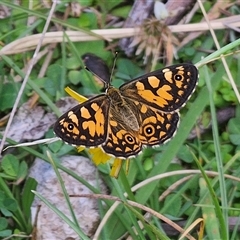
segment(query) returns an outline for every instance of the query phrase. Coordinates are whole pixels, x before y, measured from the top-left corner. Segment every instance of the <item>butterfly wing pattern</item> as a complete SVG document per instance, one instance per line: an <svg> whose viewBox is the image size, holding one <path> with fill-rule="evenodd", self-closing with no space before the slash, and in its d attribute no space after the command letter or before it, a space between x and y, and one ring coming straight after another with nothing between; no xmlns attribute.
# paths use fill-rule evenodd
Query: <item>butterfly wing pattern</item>
<svg viewBox="0 0 240 240"><path fill-rule="evenodd" d="M195 89L197 83L198 77L198 70L194 65L190 64L180 64L168 67L163 69L152 72L135 79L121 86L119 89L123 96L129 96L133 99L143 103L164 112L173 112L180 109L187 101L192 94Z"/></svg>
<svg viewBox="0 0 240 240"><path fill-rule="evenodd" d="M108 115L110 104L109 100L105 94L101 94L82 103L74 107L60 117L54 126L54 131L59 138L66 142L75 146L82 146L91 147L100 145L105 142L107 137L106 132L108 132Z"/></svg>
<svg viewBox="0 0 240 240"><path fill-rule="evenodd" d="M179 111L185 104L192 94L197 84L198 76L198 70L194 65L186 63L171 66L144 75L129 82L124 84L118 89L110 86L106 89L106 93L102 94L90 99L83 103L76 106L61 116L55 124L54 129L55 134L66 142L77 146L94 147L101 146L106 153L118 158L125 159L134 157L140 153L145 146L156 146L164 143L173 137L177 129L179 122Z"/></svg>
<svg viewBox="0 0 240 240"><path fill-rule="evenodd" d="M179 120L179 113L164 113L143 105L136 102L136 108L133 112L138 114L139 118L136 118L136 122L138 126L135 130L135 124L130 125L130 123L134 123L135 119L131 119L130 113L126 119L123 115L119 116L118 114L112 114L110 109L110 116L108 136L106 143L104 143L102 147L105 152L119 158L130 158L135 156L141 152L144 146L156 146L164 143L172 138L177 129ZM120 118L123 121L119 121Z"/></svg>
<svg viewBox="0 0 240 240"><path fill-rule="evenodd" d="M107 153L115 157L122 158L126 159L132 156L135 156L141 152L142 148L142 143L139 138L138 132L131 129L126 123L118 121L117 115L114 115L110 114L110 119L109 123L108 136L107 141L102 145L102 149Z"/></svg>

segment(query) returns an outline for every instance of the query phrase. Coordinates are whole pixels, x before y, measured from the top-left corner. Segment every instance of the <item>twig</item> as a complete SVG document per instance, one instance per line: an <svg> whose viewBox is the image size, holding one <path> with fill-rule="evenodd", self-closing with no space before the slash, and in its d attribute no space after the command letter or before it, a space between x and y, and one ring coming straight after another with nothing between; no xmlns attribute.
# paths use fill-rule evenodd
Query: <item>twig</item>
<svg viewBox="0 0 240 240"><path fill-rule="evenodd" d="M53 43L62 42L64 38L64 34L67 34L69 38L72 42L87 41L94 41L104 38L109 41L116 39L130 37L134 36L139 33L139 27L135 28L131 28L111 29L104 29L92 30L91 32L99 35L99 37L87 34L86 32L76 31L66 31L65 33L61 32L49 32L45 34L45 37L42 42L42 46L48 44ZM42 34L37 34L29 36L17 40L3 47L0 51L0 55L8 55L28 51L34 49L39 40L42 36ZM202 22L202 23L175 25L168 26L173 33L199 31L204 31L209 30L208 24L206 22ZM224 29L228 28L227 26L230 22L232 28L240 27L240 16L234 16L211 21L211 25L213 29Z"/></svg>

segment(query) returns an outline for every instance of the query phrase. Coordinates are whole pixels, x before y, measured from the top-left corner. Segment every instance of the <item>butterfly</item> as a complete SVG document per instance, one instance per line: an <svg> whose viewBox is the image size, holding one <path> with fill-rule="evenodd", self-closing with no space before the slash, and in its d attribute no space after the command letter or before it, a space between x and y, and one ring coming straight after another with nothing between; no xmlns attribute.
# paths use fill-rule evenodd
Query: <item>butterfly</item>
<svg viewBox="0 0 240 240"><path fill-rule="evenodd" d="M194 91L198 80L198 70L193 64L186 63L169 66L149 73L134 79L122 85L118 88L113 87L110 83L106 82L106 91L74 107L60 117L56 122L54 126L54 131L57 136L64 141L75 146L94 147L101 147L104 152L115 157L122 159L132 158L141 153L143 148L147 146L157 146L166 142L174 136L178 126L180 117L179 112L180 108L184 106Z"/></svg>

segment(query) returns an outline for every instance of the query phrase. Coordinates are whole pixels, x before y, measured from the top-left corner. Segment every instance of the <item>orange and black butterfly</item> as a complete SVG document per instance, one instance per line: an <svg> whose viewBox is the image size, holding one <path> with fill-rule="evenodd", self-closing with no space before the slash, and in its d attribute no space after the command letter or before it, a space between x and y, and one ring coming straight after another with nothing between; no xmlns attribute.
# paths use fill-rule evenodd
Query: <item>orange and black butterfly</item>
<svg viewBox="0 0 240 240"><path fill-rule="evenodd" d="M198 76L198 69L192 64L185 63L170 66L144 75L122 85L117 89L106 82L106 92L90 99L83 103L76 106L61 116L55 124L54 131L59 138L66 142L77 146L94 147L100 146L106 153L118 158L124 159L133 157L140 153L145 146L154 146L162 144L172 138L177 129L179 121L179 109L184 106L192 94L197 84Z"/></svg>

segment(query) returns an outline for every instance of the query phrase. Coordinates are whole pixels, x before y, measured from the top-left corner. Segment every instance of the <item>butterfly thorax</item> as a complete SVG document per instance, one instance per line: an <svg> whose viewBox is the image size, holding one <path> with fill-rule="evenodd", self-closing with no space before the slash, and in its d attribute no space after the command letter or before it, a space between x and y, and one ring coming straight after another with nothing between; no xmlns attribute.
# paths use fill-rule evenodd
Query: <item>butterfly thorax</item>
<svg viewBox="0 0 240 240"><path fill-rule="evenodd" d="M116 118L116 115L121 122L121 123L127 127L129 131L133 130L134 131L138 131L139 129L139 119L137 119L136 114L137 113L133 111L136 110L131 106L129 104L124 98L119 90L119 89L110 86L107 90L106 94L109 98L111 102L110 110L113 116L114 115Z"/></svg>

